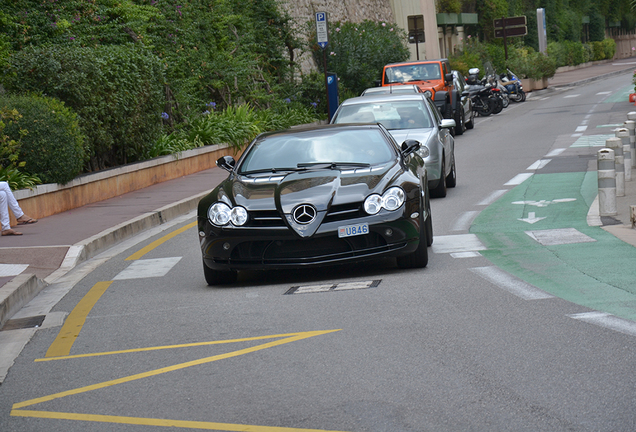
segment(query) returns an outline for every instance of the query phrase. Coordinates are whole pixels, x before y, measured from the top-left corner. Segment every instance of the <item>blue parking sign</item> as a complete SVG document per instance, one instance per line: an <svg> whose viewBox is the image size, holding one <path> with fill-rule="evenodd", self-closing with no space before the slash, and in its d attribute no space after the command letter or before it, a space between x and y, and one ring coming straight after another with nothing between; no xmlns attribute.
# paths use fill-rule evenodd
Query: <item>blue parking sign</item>
<svg viewBox="0 0 636 432"><path fill-rule="evenodd" d="M316 28L317 42L319 46L323 49L325 49L328 43L328 29L327 12L316 12Z"/></svg>

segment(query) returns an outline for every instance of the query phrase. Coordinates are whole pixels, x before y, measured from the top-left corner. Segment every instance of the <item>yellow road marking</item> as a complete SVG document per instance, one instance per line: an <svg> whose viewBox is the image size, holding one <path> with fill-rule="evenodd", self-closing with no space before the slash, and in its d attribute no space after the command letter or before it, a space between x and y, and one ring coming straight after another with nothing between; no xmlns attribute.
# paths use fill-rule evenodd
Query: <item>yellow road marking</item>
<svg viewBox="0 0 636 432"><path fill-rule="evenodd" d="M100 282L93 286L77 305L69 315L60 331L58 335L47 351L45 357L57 357L68 356L69 353L85 322L87 316L101 296L112 282ZM162 237L124 260L136 260L173 237L195 226L198 223L195 221Z"/></svg>
<svg viewBox="0 0 636 432"><path fill-rule="evenodd" d="M162 237L136 252L125 259L126 260L135 260L140 259L144 255L162 244L168 240L189 229L197 225L197 222L195 221Z"/></svg>
<svg viewBox="0 0 636 432"><path fill-rule="evenodd" d="M35 359L34 362L41 362L62 360L93 357L110 355L131 353L144 352L159 350L173 349L195 347L230 343L234 343L267 339L282 338L298 335L300 333L289 333L287 334L283 334L253 337L227 340L212 341L181 344L131 349L105 352L71 355L56 357L50 357ZM331 330L335 332L340 330Z"/></svg>
<svg viewBox="0 0 636 432"><path fill-rule="evenodd" d="M40 411L18 410L12 410L10 415L15 416L58 419L63 420L74 420L100 422L137 425L153 426L174 427L209 430L240 432L340 432L338 431L329 431L320 429L305 429L285 427L276 427L209 422L160 419L133 417L69 413Z"/></svg>
<svg viewBox="0 0 636 432"><path fill-rule="evenodd" d="M87 316L96 303L106 290L112 284L112 280L107 282L100 282L96 283L74 308L67 318L58 335L47 351L45 357L56 357L68 355L85 322Z"/></svg>
<svg viewBox="0 0 636 432"><path fill-rule="evenodd" d="M216 361L231 358L265 349L308 338L337 331L339 330L328 330L324 331L318 331L302 332L280 340L274 341L235 351L178 364L120 378L49 395L14 404L13 409L22 408L44 402L62 398L67 396L80 394L95 390L154 376Z"/></svg>

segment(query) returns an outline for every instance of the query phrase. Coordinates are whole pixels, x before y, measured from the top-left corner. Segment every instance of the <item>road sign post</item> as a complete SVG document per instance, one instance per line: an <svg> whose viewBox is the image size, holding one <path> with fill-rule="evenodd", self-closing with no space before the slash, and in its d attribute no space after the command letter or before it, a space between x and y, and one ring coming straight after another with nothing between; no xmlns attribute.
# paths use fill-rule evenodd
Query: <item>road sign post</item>
<svg viewBox="0 0 636 432"><path fill-rule="evenodd" d="M503 38L504 43L505 57L506 61L508 59L507 44L507 37L525 36L527 33L527 23L526 16L518 16L516 17L512 17L497 19L494 20L495 37L499 38Z"/></svg>
<svg viewBox="0 0 636 432"><path fill-rule="evenodd" d="M323 58L323 65L325 80L325 84L326 100L329 114L329 108L330 104L329 97L329 86L327 69L327 65L326 48L328 44L328 27L327 12L316 12L315 16L316 28L316 33L317 43L322 50ZM328 120L331 121L331 116L332 115L328 114Z"/></svg>

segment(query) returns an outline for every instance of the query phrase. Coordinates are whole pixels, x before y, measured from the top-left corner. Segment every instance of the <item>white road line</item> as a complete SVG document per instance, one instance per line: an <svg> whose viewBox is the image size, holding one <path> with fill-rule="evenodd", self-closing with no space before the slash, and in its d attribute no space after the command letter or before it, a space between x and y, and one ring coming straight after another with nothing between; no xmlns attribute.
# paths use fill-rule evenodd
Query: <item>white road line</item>
<svg viewBox="0 0 636 432"><path fill-rule="evenodd" d="M615 316L608 313L600 312L588 312L585 313L567 315L571 318L583 321L633 336L636 336L636 323Z"/></svg>
<svg viewBox="0 0 636 432"><path fill-rule="evenodd" d="M563 148L558 148L553 150L546 155L546 157L555 157L559 155L567 149Z"/></svg>
<svg viewBox="0 0 636 432"><path fill-rule="evenodd" d="M457 235L435 236L433 245L431 250L435 253L449 253L472 252L482 250L486 250L486 248L481 242L475 234L461 234Z"/></svg>
<svg viewBox="0 0 636 432"><path fill-rule="evenodd" d="M478 205L482 205L486 206L491 204L493 203L499 198L505 194L509 190L495 190L487 197L483 200L476 204Z"/></svg>
<svg viewBox="0 0 636 432"><path fill-rule="evenodd" d="M576 128L575 132L582 132L586 131L587 127L586 125L582 125L584 126L580 126Z"/></svg>
<svg viewBox="0 0 636 432"><path fill-rule="evenodd" d="M483 256L478 252L474 252L470 251L468 252L464 252L450 253L451 258L466 258L479 257Z"/></svg>
<svg viewBox="0 0 636 432"><path fill-rule="evenodd" d="M567 95L563 97L565 98L573 98L578 97L581 95L579 94L576 94L572 95Z"/></svg>
<svg viewBox="0 0 636 432"><path fill-rule="evenodd" d="M547 165L551 160L552 159L542 159L537 161L528 167L527 170L537 170L541 169Z"/></svg>
<svg viewBox="0 0 636 432"><path fill-rule="evenodd" d="M471 268L470 270L492 283L516 296L526 300L536 300L554 298L551 294L547 293L532 285L525 282L494 266L484 267Z"/></svg>
<svg viewBox="0 0 636 432"><path fill-rule="evenodd" d="M533 173L523 173L516 175L516 176L506 183L503 185L510 186L515 185L513 186L519 185L531 177L532 177Z"/></svg>
<svg viewBox="0 0 636 432"><path fill-rule="evenodd" d="M182 257L170 257L166 258L139 260L132 262L129 266L114 277L113 280L139 279L153 277L160 277L164 276L180 261Z"/></svg>
<svg viewBox="0 0 636 432"><path fill-rule="evenodd" d="M468 211L463 213L456 219L451 228L451 231L464 231L469 229L472 222L479 213L478 211Z"/></svg>

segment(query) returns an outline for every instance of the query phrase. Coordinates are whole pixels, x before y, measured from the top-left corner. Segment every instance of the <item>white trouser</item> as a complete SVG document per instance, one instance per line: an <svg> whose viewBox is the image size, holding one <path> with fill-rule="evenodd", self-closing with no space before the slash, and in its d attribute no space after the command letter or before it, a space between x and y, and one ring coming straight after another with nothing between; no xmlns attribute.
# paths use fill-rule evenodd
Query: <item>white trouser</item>
<svg viewBox="0 0 636 432"><path fill-rule="evenodd" d="M20 218L24 214L13 194L7 182L1 181L0 184L0 222L2 231L10 229L10 221L8 209L10 208L16 218Z"/></svg>

